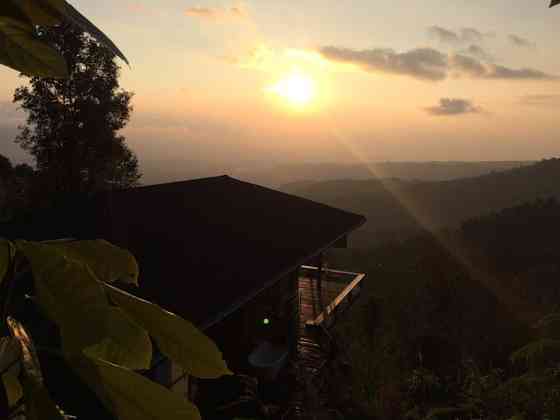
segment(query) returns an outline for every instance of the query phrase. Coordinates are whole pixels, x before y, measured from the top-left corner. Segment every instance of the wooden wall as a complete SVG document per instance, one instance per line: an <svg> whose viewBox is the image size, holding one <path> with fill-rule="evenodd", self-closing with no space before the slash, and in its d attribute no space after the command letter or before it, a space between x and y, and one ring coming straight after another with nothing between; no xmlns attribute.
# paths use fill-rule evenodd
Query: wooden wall
<svg viewBox="0 0 560 420"><path fill-rule="evenodd" d="M299 312L298 287L298 271L294 270L271 287L263 291L252 300L217 324L205 332L215 341L222 351L231 369L237 373L249 373L251 369L247 360L248 355L258 344L262 340L267 340L277 344L286 346L291 350L295 348ZM264 323L265 318L269 320L268 324Z"/></svg>
<svg viewBox="0 0 560 420"><path fill-rule="evenodd" d="M190 396L189 395L189 377L185 369L178 364L172 361L171 366L171 385L170 387L173 392L180 394L186 397Z"/></svg>

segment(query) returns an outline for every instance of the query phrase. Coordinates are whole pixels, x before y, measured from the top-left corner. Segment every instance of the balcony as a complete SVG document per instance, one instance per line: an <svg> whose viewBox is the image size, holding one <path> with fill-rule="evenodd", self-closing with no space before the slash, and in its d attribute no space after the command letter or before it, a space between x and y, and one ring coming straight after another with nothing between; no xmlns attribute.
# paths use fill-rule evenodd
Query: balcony
<svg viewBox="0 0 560 420"><path fill-rule="evenodd" d="M299 322L297 344L297 349L294 362L297 367L297 385L290 404L291 407L288 412L293 419L309 419L308 407L309 395L316 395L317 401L321 401L328 398L322 391L312 391L321 388L314 382L320 378L323 371L329 361L336 357L333 351L333 344L329 329L359 295L366 274L329 269L320 270L316 267L308 266L301 266L299 281Z"/></svg>
<svg viewBox="0 0 560 420"><path fill-rule="evenodd" d="M306 327L313 327L322 326L328 328L333 324L339 314L351 304L360 293L365 274L329 269L320 270L316 267L302 265L299 280L300 322Z"/></svg>
<svg viewBox="0 0 560 420"><path fill-rule="evenodd" d="M308 374L315 375L320 371L330 356L330 340L328 330L344 310L357 298L360 293L365 274L330 269L320 270L316 267L302 266L300 271L299 284L299 321L296 357L301 368Z"/></svg>

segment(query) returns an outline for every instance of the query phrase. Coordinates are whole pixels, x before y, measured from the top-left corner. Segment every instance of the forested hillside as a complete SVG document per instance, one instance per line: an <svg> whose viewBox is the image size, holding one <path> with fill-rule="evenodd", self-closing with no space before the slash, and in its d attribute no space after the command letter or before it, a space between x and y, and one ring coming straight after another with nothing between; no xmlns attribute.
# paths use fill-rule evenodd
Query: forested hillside
<svg viewBox="0 0 560 420"><path fill-rule="evenodd" d="M547 159L534 164L500 172L496 172L476 177L436 182L405 181L397 179L371 180L350 180L328 181L287 186L285 191L327 204L342 208L365 215L369 221L365 227L355 235L355 245L363 246L374 242L378 243L387 239L408 237L422 228L435 229L446 227L456 227L462 222L470 218L539 198L560 197L560 159Z"/></svg>
<svg viewBox="0 0 560 420"><path fill-rule="evenodd" d="M560 203L553 199L533 201L465 221L459 229L440 232L436 235L425 233L401 242L391 242L366 250L337 253L331 256L332 266L360 268L368 273L365 294L336 328L348 347L348 356L353 367L353 383L356 400L362 401L370 415L388 419L469 418L503 419L507 418L542 419L548 414L560 415L560 359L558 351L560 339L557 316L545 318L547 314L557 313L560 308L560 248L558 244L560 229Z"/></svg>
<svg viewBox="0 0 560 420"><path fill-rule="evenodd" d="M390 161L388 162L365 162L347 164L339 163L302 163L280 164L262 167L248 165L247 167L235 169L233 175L247 181L275 188L294 183L316 182L340 179L353 179L398 178L407 180L439 181L477 176L496 171L502 171L525 165L531 164L531 161L499 161L463 162L459 161L407 162Z"/></svg>

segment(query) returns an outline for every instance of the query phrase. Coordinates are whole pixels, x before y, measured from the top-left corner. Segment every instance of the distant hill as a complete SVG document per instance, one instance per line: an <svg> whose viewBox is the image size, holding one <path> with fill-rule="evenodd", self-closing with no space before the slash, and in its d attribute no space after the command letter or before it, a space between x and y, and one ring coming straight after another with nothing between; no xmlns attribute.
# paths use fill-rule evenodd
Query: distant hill
<svg viewBox="0 0 560 420"><path fill-rule="evenodd" d="M534 162L521 161L469 162L452 161L448 162L378 162L354 164L310 163L275 165L260 168L253 166L233 170L232 176L251 182L275 188L288 184L313 181L314 182L341 179L365 180L379 178L396 178L408 180L439 181L478 176L495 171L502 171L525 165L531 164Z"/></svg>
<svg viewBox="0 0 560 420"><path fill-rule="evenodd" d="M491 271L511 274L537 267L548 269L554 267L556 272L560 275L560 248L558 244L560 236L560 203L557 199L548 199L525 203L468 220L461 225L460 235L467 248L477 255L478 260L483 258ZM556 282L560 288L560 283Z"/></svg>
<svg viewBox="0 0 560 420"><path fill-rule="evenodd" d="M462 221L539 198L560 197L560 159L548 159L530 165L474 177L444 181L409 181L394 179L342 180L292 184L284 187L284 191L365 215L369 222L355 236L358 245L393 236L397 232L402 232L406 236L422 227L430 229L438 229L444 227L457 227Z"/></svg>

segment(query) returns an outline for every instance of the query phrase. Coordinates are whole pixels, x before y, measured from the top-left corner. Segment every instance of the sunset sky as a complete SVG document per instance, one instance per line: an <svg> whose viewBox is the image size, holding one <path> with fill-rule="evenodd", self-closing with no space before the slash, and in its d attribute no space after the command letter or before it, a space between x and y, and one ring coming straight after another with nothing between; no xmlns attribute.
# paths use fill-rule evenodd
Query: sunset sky
<svg viewBox="0 0 560 420"><path fill-rule="evenodd" d="M425 160L532 160L559 155L560 101L560 56L556 40L560 33L560 7L548 10L548 0L431 0L351 1L311 0L297 1L159 0L123 1L103 0L71 0L72 4L105 31L127 55L132 67L123 67L120 86L135 93L133 118L125 132L129 146L138 154L146 183L187 177L199 166L222 174L232 167L257 163L294 162L339 162ZM26 157L12 141L23 117L10 103L14 88L25 81L4 66L0 70L0 138L4 142L0 152L19 162Z"/></svg>

